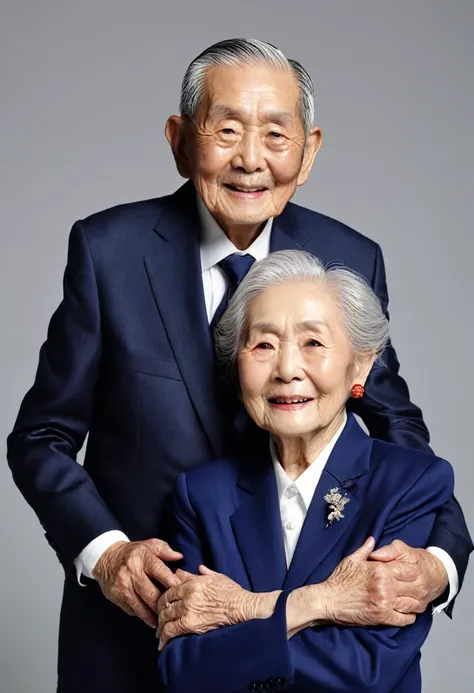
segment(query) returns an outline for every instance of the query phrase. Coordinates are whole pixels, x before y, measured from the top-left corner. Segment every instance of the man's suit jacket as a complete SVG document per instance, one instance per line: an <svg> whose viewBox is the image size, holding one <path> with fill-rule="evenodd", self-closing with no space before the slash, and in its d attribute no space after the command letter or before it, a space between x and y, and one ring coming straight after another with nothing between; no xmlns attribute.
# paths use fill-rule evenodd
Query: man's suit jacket
<svg viewBox="0 0 474 693"><path fill-rule="evenodd" d="M46 342L41 349L35 383L24 399L8 443L8 458L15 482L36 513L66 572L59 641L59 691L83 691L90 677L82 665L91 656L96 663L96 690L129 693L139 676L143 692L156 689L155 645L152 631L105 600L96 582L78 586L72 561L90 541L107 530L122 529L133 541L160 535L165 500L178 475L199 462L223 456L232 447L216 394L213 342L206 315L199 252L199 225L194 187L189 181L172 196L115 207L75 223L70 234L63 300L51 319ZM385 309L388 299L382 255L379 246L341 223L290 203L272 227L271 250L303 248L327 262L341 261L370 280ZM384 355L386 367L373 367L365 397L353 406L374 436L413 447L428 448L428 434L419 409L410 402L406 384L398 374L398 362L392 346ZM462 580L472 546L459 505L453 500L446 504L429 540L452 555ZM88 433L84 467L74 461ZM150 661L149 671L142 663Z"/></svg>
<svg viewBox="0 0 474 693"><path fill-rule="evenodd" d="M400 629L395 627L349 628L334 626L307 628L287 641L286 600L291 591L304 585L324 582L342 559L361 546L368 536L373 535L379 547L398 537L415 547L423 547L430 536L437 511L453 493L453 473L449 463L429 453L370 439L351 414L321 476L306 517L293 558L287 572L276 479L269 451L242 460L226 459L203 464L179 476L173 499L169 540L185 555L181 567L195 574L201 563L230 577L247 590L258 593L283 589L272 618L254 620L202 634L177 638L165 646L158 663L164 691L170 693L235 693L256 690L281 690L287 685L297 693L324 691L351 693L416 693L421 690L420 667L420 648L428 633L432 618L430 611L420 615L412 626ZM342 519L327 527L328 505L323 497L334 487L345 490L349 499Z"/></svg>

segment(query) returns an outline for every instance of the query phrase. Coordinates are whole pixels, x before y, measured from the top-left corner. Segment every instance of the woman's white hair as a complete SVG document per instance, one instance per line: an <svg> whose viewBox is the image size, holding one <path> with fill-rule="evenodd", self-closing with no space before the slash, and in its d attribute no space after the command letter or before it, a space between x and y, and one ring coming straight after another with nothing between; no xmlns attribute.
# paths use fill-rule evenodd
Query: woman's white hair
<svg viewBox="0 0 474 693"><path fill-rule="evenodd" d="M298 84L300 92L300 108L301 116L306 136L314 124L314 88L310 75L297 61L287 58L281 51L271 44L255 39L236 38L221 41L205 49L188 67L182 83L180 103L180 113L194 121L198 107L204 98L204 81L207 71L213 67L234 67L246 64L266 64L276 69L292 71Z"/></svg>
<svg viewBox="0 0 474 693"><path fill-rule="evenodd" d="M246 337L248 310L251 303L257 296L270 287L298 281L313 282L327 290L333 295L341 311L343 322L354 356L358 357L372 355L377 358L382 354L389 340L389 325L378 298L368 282L361 276L352 270L343 266L333 265L326 268L320 260L307 252L296 250L286 250L272 253L265 259L254 264L239 286L220 321L215 331L217 355L220 361L232 368L236 362L238 354Z"/></svg>

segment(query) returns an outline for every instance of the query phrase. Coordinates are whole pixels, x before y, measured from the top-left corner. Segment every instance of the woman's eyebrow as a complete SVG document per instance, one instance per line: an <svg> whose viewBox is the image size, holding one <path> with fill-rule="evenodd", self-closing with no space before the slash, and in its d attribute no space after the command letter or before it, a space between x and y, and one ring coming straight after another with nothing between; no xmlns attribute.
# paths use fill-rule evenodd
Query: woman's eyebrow
<svg viewBox="0 0 474 693"><path fill-rule="evenodd" d="M271 333L278 336L281 334L281 330L274 324L269 322L257 322L250 326L249 335L256 333ZM308 320L297 323L296 328L299 331L310 330L321 331L321 327L328 328L328 324L322 320Z"/></svg>

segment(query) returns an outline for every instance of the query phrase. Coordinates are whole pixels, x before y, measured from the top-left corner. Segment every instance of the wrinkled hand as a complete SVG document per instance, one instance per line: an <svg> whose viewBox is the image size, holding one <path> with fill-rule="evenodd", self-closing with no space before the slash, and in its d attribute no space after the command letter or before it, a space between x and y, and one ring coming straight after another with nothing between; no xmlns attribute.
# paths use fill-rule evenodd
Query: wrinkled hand
<svg viewBox="0 0 474 693"><path fill-rule="evenodd" d="M392 566L395 573L401 566L396 564L409 564L415 568L417 572L416 578L411 581L406 581L401 584L394 605L395 610L403 614L424 612L429 604L443 594L449 583L446 570L442 562L434 555L424 549L412 548L400 540L395 540L390 544L377 550L370 555L370 559L386 563L388 571Z"/></svg>
<svg viewBox="0 0 474 693"><path fill-rule="evenodd" d="M99 559L93 571L93 575L98 582L104 595L126 613L132 616L137 616L152 628L156 628L158 622L157 607L160 591L152 581L153 578L166 588L179 584L179 580L163 562L182 559L182 554L171 549L167 542L154 538L143 541L131 542L116 542L105 551Z"/></svg>
<svg viewBox="0 0 474 693"><path fill-rule="evenodd" d="M217 628L235 624L249 619L255 603L255 595L245 590L226 575L212 571L204 566L199 566L200 575L194 575L182 570L177 570L176 575L180 580L180 584L169 589L158 601L159 624L157 632L160 651L173 638L187 634L201 634Z"/></svg>
<svg viewBox="0 0 474 693"><path fill-rule="evenodd" d="M401 614L396 608L398 599L408 593L415 594L417 601L421 596L421 589L418 584L419 570L417 566L408 562L398 561L384 562L370 559L375 543L371 536L356 552L342 560L327 580L321 583L325 618L331 622L346 626L365 626L388 625L402 627L410 624L415 621L417 611Z"/></svg>

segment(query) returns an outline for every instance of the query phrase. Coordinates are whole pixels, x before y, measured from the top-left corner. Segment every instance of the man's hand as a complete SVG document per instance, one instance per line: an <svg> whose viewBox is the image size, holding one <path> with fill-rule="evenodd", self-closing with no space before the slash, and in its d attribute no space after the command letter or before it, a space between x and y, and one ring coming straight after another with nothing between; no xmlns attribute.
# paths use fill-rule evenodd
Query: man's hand
<svg viewBox="0 0 474 693"><path fill-rule="evenodd" d="M162 561L173 561L181 559L182 554L171 549L167 543L158 539L150 539L145 541L129 542L116 542L105 551L99 559L93 571L93 575L98 582L104 595L129 615L137 616L152 628L156 628L158 622L157 613L157 605L161 592L152 581L153 578L166 588L179 584L179 580Z"/></svg>
<svg viewBox="0 0 474 693"><path fill-rule="evenodd" d="M173 638L186 634L201 634L217 628L238 623L251 618L256 608L256 595L244 589L226 575L215 572L203 566L199 566L200 575L195 575L178 569L175 576L180 579L180 584L171 588L161 596L158 603L159 623L157 634L159 638L159 651Z"/></svg>
<svg viewBox="0 0 474 693"><path fill-rule="evenodd" d="M323 614L324 620L346 626L365 626L388 625L402 627L413 623L421 607L423 595L419 579L420 571L416 564L399 560L384 562L380 560L370 560L375 543L371 536L356 552L342 560L327 580L320 584L324 607ZM400 612L396 607L401 603L399 598L404 598L409 594L412 598L411 606L415 607L409 613Z"/></svg>
<svg viewBox="0 0 474 693"><path fill-rule="evenodd" d="M395 540L390 544L377 550L370 555L369 559L385 563L389 571L392 565L394 573L403 568L403 564L409 564L417 569L417 577L412 581L407 581L400 584L397 598L394 603L395 610L404 614L424 612L429 604L442 595L449 583L446 569L441 561L427 550L412 548L400 540Z"/></svg>

